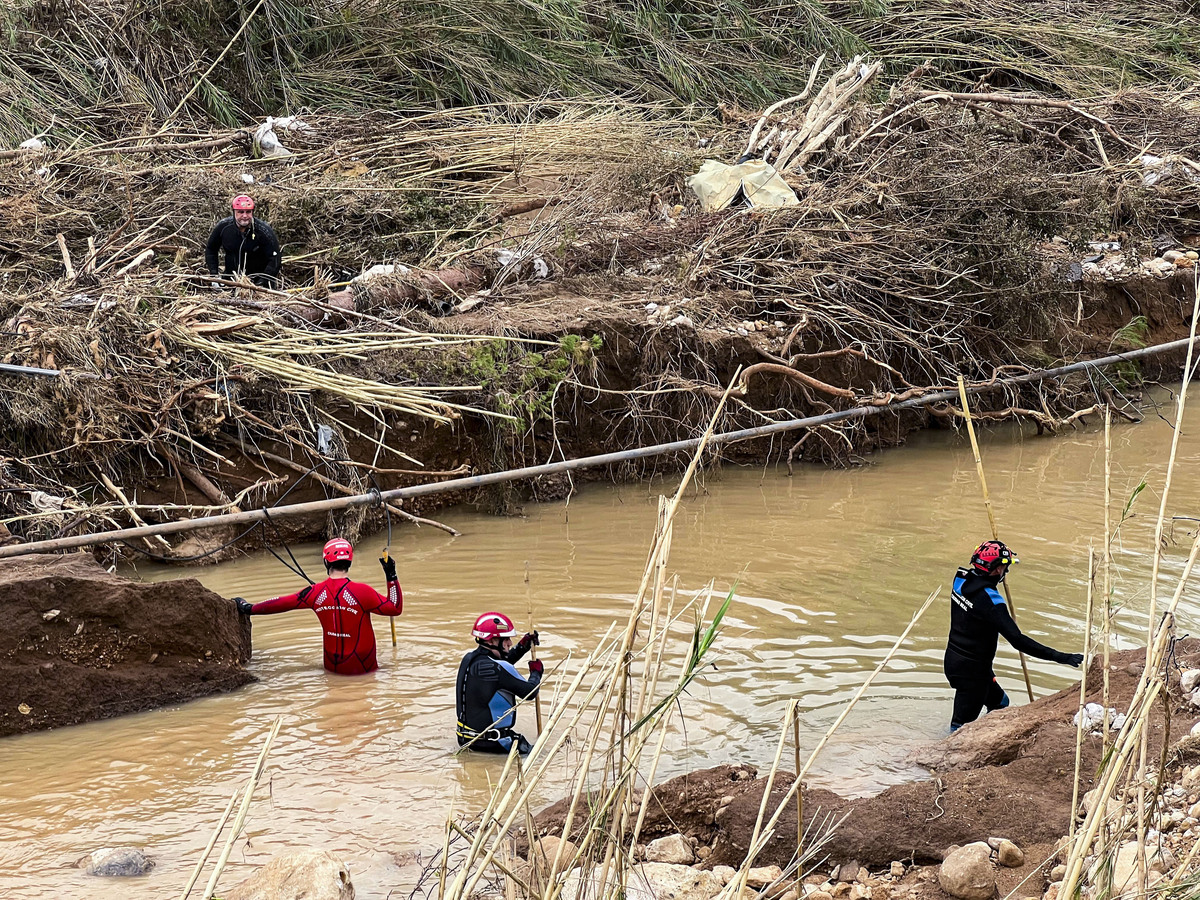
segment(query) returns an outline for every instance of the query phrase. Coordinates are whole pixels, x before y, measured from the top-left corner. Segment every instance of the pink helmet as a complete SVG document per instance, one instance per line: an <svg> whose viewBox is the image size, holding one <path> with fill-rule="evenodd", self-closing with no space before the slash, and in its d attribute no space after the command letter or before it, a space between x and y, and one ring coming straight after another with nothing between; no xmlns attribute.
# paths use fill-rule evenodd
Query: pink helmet
<svg viewBox="0 0 1200 900"><path fill-rule="evenodd" d="M254 210L255 206L254 200L248 195L239 195L233 198L231 205L233 210L238 211L250 211Z"/></svg>
<svg viewBox="0 0 1200 900"><path fill-rule="evenodd" d="M323 549L323 559L326 565L330 566L336 562L351 562L353 558L353 547L347 540L340 538L328 540Z"/></svg>
<svg viewBox="0 0 1200 900"><path fill-rule="evenodd" d="M485 641L495 638L514 637L518 632L510 618L499 612L485 612L476 618L471 634L478 640Z"/></svg>

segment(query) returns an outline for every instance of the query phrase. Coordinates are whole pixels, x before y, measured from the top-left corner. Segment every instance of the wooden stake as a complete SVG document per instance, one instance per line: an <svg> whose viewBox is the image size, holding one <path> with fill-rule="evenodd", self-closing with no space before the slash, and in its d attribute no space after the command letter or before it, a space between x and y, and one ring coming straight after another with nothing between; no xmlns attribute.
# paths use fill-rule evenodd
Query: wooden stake
<svg viewBox="0 0 1200 900"><path fill-rule="evenodd" d="M983 495L984 502L994 540L999 540L998 531L975 432L968 402L964 379L960 374L958 381L958 389ZM1030 702L1035 700L1024 654L1018 651L1021 666ZM1006 602L1010 615L1016 623L1016 612L1006 580L1003 585Z"/></svg>
<svg viewBox="0 0 1200 900"><path fill-rule="evenodd" d="M526 560L524 566L524 581L528 607L529 629L531 633L535 630L531 589L529 560ZM540 736L543 726L541 705L540 703L541 693L540 686L534 697L536 725ZM530 645L530 660L537 660L536 645Z"/></svg>
<svg viewBox="0 0 1200 900"><path fill-rule="evenodd" d="M1102 704L1104 708L1102 730L1102 758L1107 757L1110 743L1109 728L1110 647L1111 643L1112 592L1111 574L1112 552L1112 535L1110 514L1111 500L1111 409L1105 406L1105 480L1104 503L1104 525L1105 545L1103 586L1104 616L1102 629L1103 651L1103 659Z"/></svg>

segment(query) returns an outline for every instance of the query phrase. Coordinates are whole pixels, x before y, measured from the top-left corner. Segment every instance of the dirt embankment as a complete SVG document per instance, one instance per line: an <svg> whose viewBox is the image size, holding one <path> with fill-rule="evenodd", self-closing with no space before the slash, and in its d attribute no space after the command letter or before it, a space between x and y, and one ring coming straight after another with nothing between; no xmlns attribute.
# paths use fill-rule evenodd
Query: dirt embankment
<svg viewBox="0 0 1200 900"><path fill-rule="evenodd" d="M1076 731L1072 721L1080 700L1078 684L1031 704L990 713L946 739L914 753L916 761L932 769L931 779L894 786L875 796L849 800L823 789L803 790L804 826L819 834L822 820L840 821L825 849L830 864L857 861L865 866L887 868L892 861L940 862L947 848L999 835L1027 849L1049 847L1067 832L1071 813ZM653 790L642 836L644 842L679 831L709 848L704 865L739 865L745 858L766 784L766 774L746 765L724 765L671 779ZM1160 711L1155 712L1151 758L1157 759L1164 737L1171 744L1187 733L1199 711L1180 693L1177 674L1172 678L1170 734ZM1110 705L1120 710L1127 708L1141 674L1144 650L1114 653L1110 662ZM757 859L757 865L786 865L795 853L796 813L794 801L785 806L774 836ZM1101 758L1101 739L1097 734L1085 739L1081 769L1080 795L1090 789ZM561 800L535 817L539 833L560 834L569 800ZM1200 666L1200 638L1180 641L1176 656L1180 665ZM779 772L768 803L768 816L777 808L794 780L794 773ZM1100 702L1102 661L1096 660L1089 671L1088 702ZM1033 852L1026 856L1035 867L1046 858Z"/></svg>
<svg viewBox="0 0 1200 900"><path fill-rule="evenodd" d="M0 613L6 626L0 631L0 736L112 717L229 690L255 680L243 666L251 656L250 621L238 615L233 603L190 579L153 584L134 583L110 574L85 554L65 556L38 555L0 562Z"/></svg>

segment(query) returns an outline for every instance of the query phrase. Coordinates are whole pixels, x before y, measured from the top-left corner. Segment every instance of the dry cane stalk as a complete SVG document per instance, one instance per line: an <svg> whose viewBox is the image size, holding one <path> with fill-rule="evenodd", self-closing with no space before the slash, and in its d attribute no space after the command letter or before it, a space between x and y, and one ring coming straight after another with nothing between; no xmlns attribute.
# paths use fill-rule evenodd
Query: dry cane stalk
<svg viewBox="0 0 1200 900"><path fill-rule="evenodd" d="M1083 669L1080 681L1080 695L1077 716L1076 750L1070 823L1068 838L1074 838L1076 812L1078 808L1082 747L1084 734L1084 711L1086 704L1087 679L1091 649L1091 641L1093 610L1093 592L1095 575L1094 560L1094 547L1089 547L1088 570L1089 574L1086 605L1086 622ZM1107 712L1102 719L1102 727L1107 727Z"/></svg>
<svg viewBox="0 0 1200 900"><path fill-rule="evenodd" d="M1115 739L1109 765L1097 794L1096 802L1089 810L1083 826L1071 847L1061 896L1072 897L1081 880L1083 862L1098 833L1108 801L1141 736L1148 727L1153 704L1164 685L1160 670L1170 636L1173 632L1173 616L1200 553L1200 533L1193 544L1175 593L1167 609L1153 645L1147 651L1146 665L1131 701L1126 721Z"/></svg>
<svg viewBox="0 0 1200 900"><path fill-rule="evenodd" d="M190 894L227 821L240 792L235 790L230 799L199 860L194 868L179 900L186 900Z"/></svg>
<svg viewBox="0 0 1200 900"><path fill-rule="evenodd" d="M225 845L213 871L203 894L203 900L211 900L220 876L240 834L254 794L265 767L267 756L282 724L282 717L277 717L268 735L247 783L239 810Z"/></svg>
<svg viewBox="0 0 1200 900"><path fill-rule="evenodd" d="M968 402L964 379L960 374L958 381L959 392L966 424L982 489L984 502L994 540L999 540L998 530L983 467L979 448ZM1034 697L1024 653L1018 651L1020 661L1029 699L1033 703ZM1016 621L1016 613L1006 579L1003 586L1007 606L1011 617Z"/></svg>
<svg viewBox="0 0 1200 900"><path fill-rule="evenodd" d="M1147 633L1147 648L1153 641L1156 626L1158 578L1163 548L1163 534L1167 503L1172 483L1179 439L1183 429L1183 419L1189 382L1192 376L1194 343L1189 342L1187 350L1182 382L1177 402L1177 414L1172 436L1171 449L1155 529ZM1149 742L1149 728L1143 730L1138 765L1138 832L1137 867L1138 875L1137 888L1140 894L1145 892L1146 864L1145 844L1146 822L1145 781L1143 774L1146 767ZM1200 313L1200 281L1197 281L1189 338L1194 339L1197 332L1197 317Z"/></svg>

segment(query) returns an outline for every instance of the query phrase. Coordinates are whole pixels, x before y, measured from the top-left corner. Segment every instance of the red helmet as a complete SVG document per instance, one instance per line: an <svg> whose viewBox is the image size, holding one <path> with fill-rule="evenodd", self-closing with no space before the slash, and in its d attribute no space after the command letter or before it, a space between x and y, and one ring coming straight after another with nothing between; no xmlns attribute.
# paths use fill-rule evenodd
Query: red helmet
<svg viewBox="0 0 1200 900"><path fill-rule="evenodd" d="M238 211L250 211L254 210L255 206L254 200L248 195L239 195L233 198L231 205L233 210Z"/></svg>
<svg viewBox="0 0 1200 900"><path fill-rule="evenodd" d="M513 637L519 633L510 618L499 612L485 612L476 618L471 634L478 640L485 641L495 638Z"/></svg>
<svg viewBox="0 0 1200 900"><path fill-rule="evenodd" d="M1003 542L996 540L990 540L984 542L977 547L971 559L971 565L975 570L987 574L992 573L1001 566L1018 563L1019 559L1009 549Z"/></svg>
<svg viewBox="0 0 1200 900"><path fill-rule="evenodd" d="M328 540L323 549L323 559L326 565L330 566L336 562L351 562L353 558L353 547L347 540L340 538Z"/></svg>

